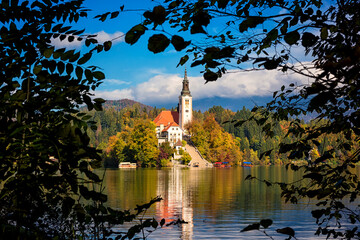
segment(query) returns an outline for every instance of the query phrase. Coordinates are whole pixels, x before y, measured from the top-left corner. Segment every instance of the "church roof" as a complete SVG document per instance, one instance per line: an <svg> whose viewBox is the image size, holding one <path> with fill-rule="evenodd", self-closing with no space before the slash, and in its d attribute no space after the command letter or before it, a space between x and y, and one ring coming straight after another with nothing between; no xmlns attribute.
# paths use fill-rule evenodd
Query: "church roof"
<svg viewBox="0 0 360 240"><path fill-rule="evenodd" d="M175 146L182 146L182 141L181 143L180 139L176 142Z"/></svg>
<svg viewBox="0 0 360 240"><path fill-rule="evenodd" d="M166 126L166 128L161 132L165 132L168 131L170 127L179 127L179 125L177 123L173 122L170 123L170 124Z"/></svg>
<svg viewBox="0 0 360 240"><path fill-rule="evenodd" d="M177 126L179 123L179 113L175 111L162 111L154 120L156 126L160 126L162 124L165 126L169 125L171 123L175 123Z"/></svg>

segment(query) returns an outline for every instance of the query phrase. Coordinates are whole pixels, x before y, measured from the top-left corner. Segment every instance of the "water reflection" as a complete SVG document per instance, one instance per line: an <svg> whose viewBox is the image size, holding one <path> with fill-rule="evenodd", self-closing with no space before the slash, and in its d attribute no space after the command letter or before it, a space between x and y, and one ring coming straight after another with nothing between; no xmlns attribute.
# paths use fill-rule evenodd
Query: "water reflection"
<svg viewBox="0 0 360 240"><path fill-rule="evenodd" d="M291 225L302 239L311 239L316 228L310 213L312 206L310 202L303 202L296 205L286 204L280 197L280 190L277 186L269 187L257 181L244 181L245 177L250 174L259 178L274 181L293 182L300 178L300 173L287 172L284 167L270 166L272 167L233 168L227 169L182 169L176 168L159 170L153 169L125 169L107 170L105 181L106 190L109 198L109 204L113 207L121 209L133 209L138 204L142 204L159 195L165 200L158 203L146 213L150 217L155 216L158 220L165 218L167 222L181 218L189 223L178 226L158 230L151 234L149 239L247 239L251 238L262 239L268 239L262 233L256 232L239 233L241 229L247 225L261 219L270 218L274 220L274 227L268 231L273 236L277 235L275 229ZM125 224L124 228L129 227Z"/></svg>
<svg viewBox="0 0 360 240"><path fill-rule="evenodd" d="M169 171L163 171L159 172L158 177L158 187L157 191L158 195L164 198L157 206L157 215L159 218L172 219L181 219L187 222L187 224L181 224L181 239L192 239L193 231L193 211L191 202L191 191L184 187L191 184L195 183L192 177L186 182L184 181L183 176L181 169L177 168L174 168Z"/></svg>

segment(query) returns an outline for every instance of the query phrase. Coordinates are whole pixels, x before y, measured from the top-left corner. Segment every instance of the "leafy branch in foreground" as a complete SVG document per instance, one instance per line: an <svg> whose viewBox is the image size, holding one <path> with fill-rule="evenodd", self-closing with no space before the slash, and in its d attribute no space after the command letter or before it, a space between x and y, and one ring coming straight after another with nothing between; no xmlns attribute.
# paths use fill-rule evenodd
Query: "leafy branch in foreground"
<svg viewBox="0 0 360 240"><path fill-rule="evenodd" d="M0 22L2 26L0 30L0 201L0 239L15 239L107 239L112 233L112 226L133 220L138 215L125 211L119 211L104 206L108 198L103 192L102 179L92 170L101 167L102 160L99 151L89 145L88 128L96 129L95 122L89 121L90 116L79 111L80 106L85 105L89 109L101 110L104 100L99 98L92 99L92 93L102 82L105 77L98 67L86 65L94 54L109 50L112 42L98 43L95 35L84 35L84 30L74 30L71 25L87 17L87 10L82 7L83 0L44 0L42 1L1 1L0 6ZM80 50L72 50L54 46L56 40L68 43L77 40L87 47L85 53Z"/></svg>
<svg viewBox="0 0 360 240"><path fill-rule="evenodd" d="M273 221L270 219L263 219L259 222L253 223L247 226L240 231L241 232L243 232L257 230L263 233L268 237L271 239L275 239L267 233L266 230L267 229L273 224ZM276 232L282 234L290 236L286 239L290 240L292 238L297 239L295 236L295 232L292 228L288 227L284 227L286 228L277 229Z"/></svg>

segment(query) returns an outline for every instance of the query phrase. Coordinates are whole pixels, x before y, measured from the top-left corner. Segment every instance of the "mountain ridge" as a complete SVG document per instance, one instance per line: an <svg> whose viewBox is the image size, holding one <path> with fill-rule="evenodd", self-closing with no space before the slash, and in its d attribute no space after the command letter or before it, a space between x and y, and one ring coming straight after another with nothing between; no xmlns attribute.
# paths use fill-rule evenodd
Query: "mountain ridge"
<svg viewBox="0 0 360 240"><path fill-rule="evenodd" d="M148 112L154 108L154 107L141 103L140 102L124 98L126 99L114 100L105 100L107 101L103 104L103 108L107 109L110 108L114 108L114 110L120 111L120 110L125 108L134 106L134 105L138 104L141 109L143 109L145 108L147 112Z"/></svg>
<svg viewBox="0 0 360 240"><path fill-rule="evenodd" d="M231 110L235 112L244 108L251 109L256 106L265 106L267 102L271 101L272 97L262 97L240 98L234 99L228 98L215 97L211 98L206 98L193 101L193 110L199 110L204 112L214 106L220 106L226 109ZM163 108L168 109L172 109L177 107L177 103L158 104L154 104L154 106L149 105L133 100L124 98L126 99L114 100L107 100L103 105L104 109L113 108L117 111L125 108L134 106L134 105L138 104L141 109L145 108L147 112L155 108L159 109ZM314 113L309 113L308 115L300 116L298 117L306 122L308 122L316 117L318 115Z"/></svg>

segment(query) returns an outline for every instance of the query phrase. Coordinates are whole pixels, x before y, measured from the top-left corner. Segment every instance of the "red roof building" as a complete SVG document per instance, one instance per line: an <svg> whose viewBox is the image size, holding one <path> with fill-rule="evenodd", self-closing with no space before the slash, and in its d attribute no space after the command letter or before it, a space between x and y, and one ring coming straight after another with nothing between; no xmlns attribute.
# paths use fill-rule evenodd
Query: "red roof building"
<svg viewBox="0 0 360 240"><path fill-rule="evenodd" d="M178 126L179 122L179 113L175 111L162 111L154 120L156 126L160 126L161 124L166 125L170 124L171 123L176 123Z"/></svg>
<svg viewBox="0 0 360 240"><path fill-rule="evenodd" d="M156 132L158 140L159 145L164 142L170 142L170 145L174 147L177 142L182 141L182 137L184 128L184 125L192 121L192 97L190 93L189 86L189 82L187 78L187 73L185 68L185 74L181 94L179 97L179 111L162 111L154 120L156 127Z"/></svg>
<svg viewBox="0 0 360 240"><path fill-rule="evenodd" d="M156 132L158 140L159 145L164 142L169 142L172 147L175 143L182 140L182 130L178 124L179 119L179 115L178 112L172 111L162 111L155 119L154 121L156 125Z"/></svg>

